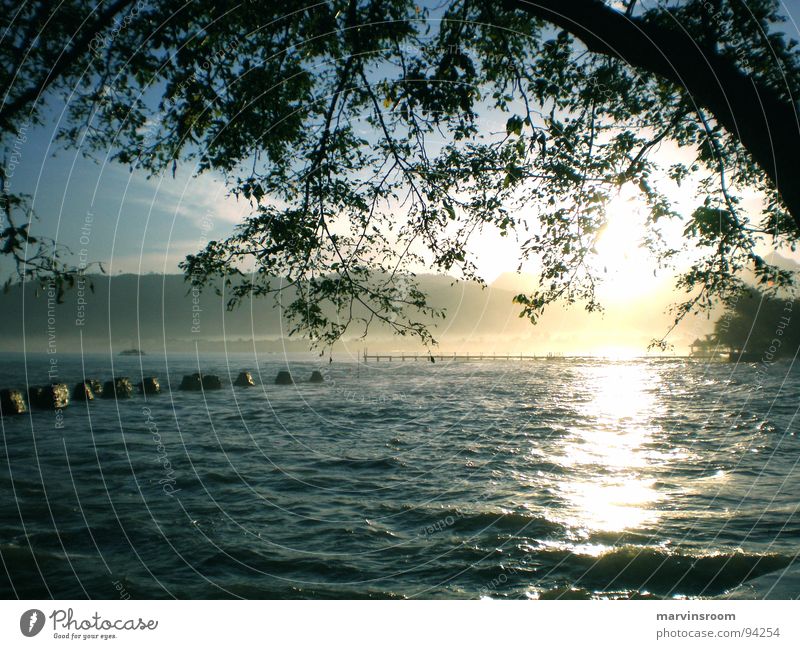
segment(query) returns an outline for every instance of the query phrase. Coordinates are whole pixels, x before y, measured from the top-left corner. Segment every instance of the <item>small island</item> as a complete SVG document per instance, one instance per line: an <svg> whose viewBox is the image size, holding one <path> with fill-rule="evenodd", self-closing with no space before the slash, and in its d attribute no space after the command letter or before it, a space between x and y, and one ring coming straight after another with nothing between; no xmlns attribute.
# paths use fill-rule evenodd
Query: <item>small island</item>
<svg viewBox="0 0 800 649"><path fill-rule="evenodd" d="M142 350L134 348L130 348L132 349L127 349L120 352L119 356L143 356L147 354Z"/></svg>

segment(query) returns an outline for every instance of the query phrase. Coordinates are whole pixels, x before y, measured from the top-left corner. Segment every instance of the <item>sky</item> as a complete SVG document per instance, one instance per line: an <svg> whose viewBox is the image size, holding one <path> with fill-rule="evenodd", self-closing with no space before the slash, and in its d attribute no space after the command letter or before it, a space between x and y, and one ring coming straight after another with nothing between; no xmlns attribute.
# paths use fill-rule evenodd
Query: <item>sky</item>
<svg viewBox="0 0 800 649"><path fill-rule="evenodd" d="M77 253L84 251L90 260L103 262L107 273L179 273L177 264L187 254L200 250L207 240L224 238L251 211L248 204L226 196L225 184L214 173L194 176L190 165L179 166L175 178L170 175L150 178L140 171L95 157L87 157L81 151L65 148L53 139L62 118L62 106L50 104L44 124L28 131L19 151L19 161L10 180L11 191L29 193L33 198L33 208L38 217L31 230L32 234L51 236ZM665 277L652 274L654 264L636 244L641 231L636 207L622 195L610 209L610 223L598 248L610 267L607 285L601 288L600 297L613 304L631 307L644 295L664 289ZM516 245L514 240L487 233L481 236L477 261L479 271L489 283L516 267ZM800 0L786 2L787 16L800 19ZM791 36L798 36L798 26L792 20L784 27Z"/></svg>

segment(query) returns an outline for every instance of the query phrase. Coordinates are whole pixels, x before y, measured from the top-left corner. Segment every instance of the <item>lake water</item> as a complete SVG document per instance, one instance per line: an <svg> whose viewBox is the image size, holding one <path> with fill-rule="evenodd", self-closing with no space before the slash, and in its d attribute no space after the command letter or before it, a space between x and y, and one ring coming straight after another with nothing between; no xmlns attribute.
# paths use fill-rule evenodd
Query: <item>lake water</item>
<svg viewBox="0 0 800 649"><path fill-rule="evenodd" d="M70 404L60 420L52 411L3 419L0 452L0 592L4 597L261 598L544 598L713 597L752 578L788 567L797 555L800 537L797 411L800 400L800 374L787 362L764 367L673 359L613 361L586 359L497 362L320 363L312 357L183 356L130 358L58 355L58 379L72 384L84 377L159 375L164 394ZM0 355L0 388L47 382L47 356ZM199 368L222 376L228 386L206 394L177 391L181 376ZM229 387L241 367L251 369L258 385L251 389ZM274 386L274 376L288 365L298 384ZM327 375L323 385L305 383L314 368Z"/></svg>

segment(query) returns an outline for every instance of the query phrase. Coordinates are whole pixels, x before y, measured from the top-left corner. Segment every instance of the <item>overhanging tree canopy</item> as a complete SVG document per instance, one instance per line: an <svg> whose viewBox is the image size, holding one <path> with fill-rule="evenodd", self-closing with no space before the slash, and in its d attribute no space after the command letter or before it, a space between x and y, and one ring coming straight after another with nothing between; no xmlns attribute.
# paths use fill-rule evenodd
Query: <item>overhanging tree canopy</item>
<svg viewBox="0 0 800 649"><path fill-rule="evenodd" d="M771 0L691 0L660 4L507 0L453 0L438 8L404 0L336 0L310 5L304 2L105 2L98 6L76 0L58 5L8 5L10 25L1 55L5 93L0 119L8 143L25 120L36 119L43 98L60 92L70 103L65 140L91 150L108 150L116 160L158 175L190 160L200 172L223 173L234 195L252 204L252 214L231 237L186 258L184 270L199 285L224 277L233 303L245 295L292 293L285 310L298 329L328 344L351 326L382 319L399 331L433 341L424 317L436 313L408 277L420 264L477 280L469 243L487 227L521 238L522 260L535 257L541 266L539 290L517 298L524 315L535 320L549 303L581 301L590 310L599 308L594 289L603 272L593 262L594 246L606 222L606 206L622 187L631 186L648 206L648 246L664 265L681 253L663 234L664 224L683 216L685 244L700 251L678 281L688 298L676 307L676 320L694 309L729 300L744 288L739 272L749 266L762 287L772 290L791 284L791 274L769 264L756 252L758 243L794 247L800 228L800 186L796 185L798 130L794 101L800 75L795 47L779 30L778 3ZM696 188L696 207L688 214L679 214L672 195L682 182ZM764 197L762 213L745 211L741 195L755 191ZM10 223L3 242L22 241L28 234ZM671 158L656 152L669 141L684 152Z"/></svg>

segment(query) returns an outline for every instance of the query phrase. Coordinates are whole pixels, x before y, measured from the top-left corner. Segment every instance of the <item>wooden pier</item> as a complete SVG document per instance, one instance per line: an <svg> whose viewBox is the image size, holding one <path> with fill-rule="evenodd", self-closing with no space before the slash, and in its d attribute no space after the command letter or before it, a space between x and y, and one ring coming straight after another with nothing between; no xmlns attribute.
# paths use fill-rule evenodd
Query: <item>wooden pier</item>
<svg viewBox="0 0 800 649"><path fill-rule="evenodd" d="M388 362L397 361L401 362L410 361L434 362L447 361L512 361L560 359L565 357L559 354L534 355L518 354L494 354L455 353L450 354L434 353L428 354L393 352L371 354L364 351L362 358L364 363L371 361L379 362L383 361Z"/></svg>

